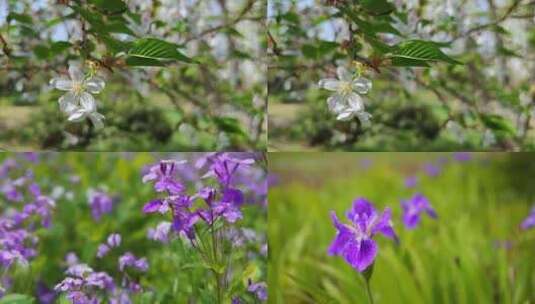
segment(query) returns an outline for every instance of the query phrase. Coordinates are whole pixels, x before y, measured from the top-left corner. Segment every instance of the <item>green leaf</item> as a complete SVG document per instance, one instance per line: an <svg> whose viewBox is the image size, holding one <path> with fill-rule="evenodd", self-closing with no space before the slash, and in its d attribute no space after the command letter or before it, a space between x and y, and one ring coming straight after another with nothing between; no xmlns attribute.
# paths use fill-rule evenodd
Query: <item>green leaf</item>
<svg viewBox="0 0 535 304"><path fill-rule="evenodd" d="M126 60L126 64L129 66L165 66L165 64L160 61L156 59L147 58L141 57L129 56Z"/></svg>
<svg viewBox="0 0 535 304"><path fill-rule="evenodd" d="M174 60L189 63L194 63L195 61L178 51L178 45L161 40L153 38L144 38L135 42L133 46L128 53L129 57L134 57L139 58L150 59L145 61L141 60L137 60L131 59L130 62L134 62L138 63L137 65L142 62L153 63L150 65L155 65L157 61L165 60L169 61Z"/></svg>
<svg viewBox="0 0 535 304"><path fill-rule="evenodd" d="M41 60L49 58L50 52L49 48L43 45L38 45L34 47L33 51L37 58L41 59Z"/></svg>
<svg viewBox="0 0 535 304"><path fill-rule="evenodd" d="M393 58L402 58L421 61L441 61L446 62L452 64L462 64L462 63L453 59L442 52L439 47L436 43L430 41L416 40L409 40L401 43L395 46L393 53L391 56Z"/></svg>
<svg viewBox="0 0 535 304"><path fill-rule="evenodd" d="M387 1L385 0L361 0L360 3L362 7L370 13L377 15L381 15L388 14L393 11L395 10L395 6Z"/></svg>
<svg viewBox="0 0 535 304"><path fill-rule="evenodd" d="M501 116L492 114L481 114L480 117L484 125L488 128L497 131L502 131L512 135L516 134L516 131L513 125L505 118Z"/></svg>
<svg viewBox="0 0 535 304"><path fill-rule="evenodd" d="M14 12L10 12L7 17L7 20L8 24L11 20L15 20L21 23L32 24L33 22L32 17L26 14L19 14Z"/></svg>
<svg viewBox="0 0 535 304"><path fill-rule="evenodd" d="M116 13L124 11L128 10L127 9L127 7L125 3L121 0L91 0L93 1L89 1L96 6L98 8L102 10L107 11L111 13Z"/></svg>
<svg viewBox="0 0 535 304"><path fill-rule="evenodd" d="M429 67L429 65L426 61L413 59L400 57L395 57L393 58L392 59L392 66L411 67L409 66L425 67Z"/></svg>
<svg viewBox="0 0 535 304"><path fill-rule="evenodd" d="M35 303L35 301L33 297L27 295L21 294L7 294L9 295L5 295L1 300L0 298L0 304L31 304Z"/></svg>
<svg viewBox="0 0 535 304"><path fill-rule="evenodd" d="M52 43L50 47L50 52L52 56L59 54L66 50L72 46L72 44L66 41L59 41Z"/></svg>
<svg viewBox="0 0 535 304"><path fill-rule="evenodd" d="M226 117L216 117L214 118L214 122L218 127L218 128L226 132L227 133L231 133L245 135L245 133L243 129L242 129L238 120L234 118Z"/></svg>

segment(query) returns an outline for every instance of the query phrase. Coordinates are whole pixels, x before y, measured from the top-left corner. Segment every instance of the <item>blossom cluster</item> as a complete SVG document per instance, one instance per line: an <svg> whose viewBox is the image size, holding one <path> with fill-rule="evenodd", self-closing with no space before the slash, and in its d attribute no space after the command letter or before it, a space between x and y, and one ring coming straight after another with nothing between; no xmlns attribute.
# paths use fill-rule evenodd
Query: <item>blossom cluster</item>
<svg viewBox="0 0 535 304"><path fill-rule="evenodd" d="M33 172L29 170L24 171L20 162L9 157L0 166L0 201L5 201L0 210L0 268L3 275L0 279L0 297L10 286L1 286L9 284L8 269L17 265L27 266L29 261L37 255L37 247L39 240L37 233L38 229L47 228L51 225L51 217L56 203L51 197L44 195L40 187L35 181Z"/></svg>
<svg viewBox="0 0 535 304"><path fill-rule="evenodd" d="M236 226L244 217L242 207L247 204L256 204L265 205L267 201L267 183L264 173L256 167L255 155L250 153L209 153L188 161L184 160L163 160L152 166L144 173L142 180L146 183L151 183L158 197L148 202L143 206L142 211L147 214L158 213L168 218L155 227L148 230L148 238L163 243L168 243L172 240L181 237L188 241L192 249L198 251L206 264L212 264L231 252L218 253L217 250L224 250L223 243L231 244L236 251L247 242L265 242L261 247L261 254L267 254L267 246L264 239L251 229ZM250 277L246 290L260 301L267 301L267 290L265 282L253 282ZM205 230L212 235L210 248L214 249L214 253L206 253L199 230ZM223 276L215 272L218 289L227 285L232 273L231 269L226 269ZM232 295L233 303L241 303L240 296Z"/></svg>
<svg viewBox="0 0 535 304"><path fill-rule="evenodd" d="M118 257L117 265L119 271L122 275L119 285L113 277L106 272L102 271L95 271L90 266L79 262L78 258L74 253L70 253L66 258L66 262L69 267L65 272L66 277L53 288L57 293L65 293L68 300L74 304L97 304L105 302L113 304L131 303L131 294L140 293L143 289L137 280L133 279L133 276L128 274L128 269L142 273L146 272L150 268L146 258L137 258L132 252L127 252ZM118 248L121 243L121 237L118 233L109 235L105 244L99 245L97 257L102 258L108 254L112 248Z"/></svg>

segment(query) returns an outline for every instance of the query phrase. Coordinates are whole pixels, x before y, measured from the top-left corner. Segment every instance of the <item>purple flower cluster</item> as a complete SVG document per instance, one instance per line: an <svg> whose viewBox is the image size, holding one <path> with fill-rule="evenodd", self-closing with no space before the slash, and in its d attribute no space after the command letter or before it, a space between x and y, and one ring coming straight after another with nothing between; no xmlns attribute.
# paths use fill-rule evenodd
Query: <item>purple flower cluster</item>
<svg viewBox="0 0 535 304"><path fill-rule="evenodd" d="M216 153L207 155L197 160L195 167L199 170L206 170L203 179L215 178L219 187L207 186L200 187L195 194L187 194L185 183L178 179L177 172L178 167L186 164L186 161L164 160L151 167L148 173L143 176L143 182L153 182L155 191L159 193L165 193L164 197L155 199L145 204L143 208L143 213L153 213L170 214L172 218L172 225L162 223L149 231L149 238L164 242L168 241L169 228L178 233L186 236L192 240L195 236L194 225L201 220L211 226L220 219L232 224L243 217L239 207L244 203L245 196L242 191L234 186L234 178L242 173L241 169L253 164L254 160L250 158L237 158L228 153ZM194 202L199 199L205 203L203 207L194 208Z"/></svg>
<svg viewBox="0 0 535 304"><path fill-rule="evenodd" d="M7 204L0 210L0 270L5 274L10 267L16 263L25 264L29 263L29 260L37 255L36 247L39 239L36 232L42 228L48 228L51 224L51 218L55 205L55 201L48 196L42 194L40 186L35 182L33 172L29 170L21 172L21 168L15 159L7 159L0 166L0 177L2 181L0 188L0 199L6 200ZM2 277L1 280L8 280L8 277Z"/></svg>
<svg viewBox="0 0 535 304"><path fill-rule="evenodd" d="M249 248L251 244L265 244L265 239L253 230L235 225L243 218L242 207L246 204L266 205L268 188L265 171L255 165L254 153L208 153L187 161L163 160L149 168L143 176L143 183L151 182L158 197L148 202L143 206L142 211L147 214L158 213L166 216L170 219L162 221L155 227L148 230L147 237L152 240L168 244L174 236L180 235L185 237L182 241L190 242L191 248L206 265L225 265L232 255L232 251ZM233 270L226 266L222 271L210 268L215 280L214 285L215 291L214 302L223 303L225 298L224 294L231 284ZM267 288L264 282L253 283L251 279L243 291L246 298L254 297L261 301L267 301ZM133 267L143 267L143 262L131 256L125 256L122 264ZM263 258L263 252L267 253L267 246L263 246L259 254L247 252L244 258ZM239 291L232 291L232 303L241 303L242 298L236 295Z"/></svg>
<svg viewBox="0 0 535 304"><path fill-rule="evenodd" d="M100 304L104 299L106 303L115 304L120 304L131 303L130 294L140 292L142 289L138 282L131 277L127 272L129 268L141 272L146 272L149 266L146 258L138 258L130 252L126 252L118 258L118 266L119 272L123 274L120 284L116 284L114 279L107 272L97 272L87 265L79 263L76 255L72 253L66 256L66 261L69 266L66 272L66 277L53 288L57 293L66 293L66 297L74 304ZM119 247L121 243L121 236L118 234L112 234L108 236L106 243L100 245L97 253L97 257L102 258L108 253L110 249ZM107 249L100 249L104 245Z"/></svg>
<svg viewBox="0 0 535 304"><path fill-rule="evenodd" d="M337 255L342 257L354 268L361 273L373 264L378 251L378 247L373 237L378 233L397 241L397 236L394 231L391 220L391 210L387 207L383 213L378 213L370 202L363 198L358 198L353 203L352 207L346 214L350 224L345 224L340 222L335 212L331 212L331 217L337 232L336 236L330 246L328 251L330 255Z"/></svg>

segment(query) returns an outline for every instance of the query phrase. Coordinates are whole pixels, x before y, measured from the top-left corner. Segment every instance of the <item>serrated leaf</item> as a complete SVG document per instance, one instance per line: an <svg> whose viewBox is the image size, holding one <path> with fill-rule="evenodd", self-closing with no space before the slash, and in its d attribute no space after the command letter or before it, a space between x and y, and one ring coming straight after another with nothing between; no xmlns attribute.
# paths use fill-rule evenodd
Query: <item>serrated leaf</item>
<svg viewBox="0 0 535 304"><path fill-rule="evenodd" d="M161 40L153 38L144 38L135 42L134 46L128 51L129 56L134 57L145 58L154 60L158 61L165 60L175 60L190 63L194 63L194 61L190 58L178 51L178 45Z"/></svg>
<svg viewBox="0 0 535 304"><path fill-rule="evenodd" d="M412 66L421 67L429 67L429 65L426 61L413 59L400 57L395 57L393 58L392 59L392 66L408 67Z"/></svg>
<svg viewBox="0 0 535 304"><path fill-rule="evenodd" d="M456 60L455 60L448 56L440 50L439 46L435 43L430 41L416 40L409 40L401 43L394 47L394 51L391 55L392 58L402 58L414 60L425 61L441 61L446 62L452 64L463 64Z"/></svg>
<svg viewBox="0 0 535 304"><path fill-rule="evenodd" d="M166 65L162 62L156 59L147 58L143 57L129 56L126 60L126 64L129 66L164 66Z"/></svg>

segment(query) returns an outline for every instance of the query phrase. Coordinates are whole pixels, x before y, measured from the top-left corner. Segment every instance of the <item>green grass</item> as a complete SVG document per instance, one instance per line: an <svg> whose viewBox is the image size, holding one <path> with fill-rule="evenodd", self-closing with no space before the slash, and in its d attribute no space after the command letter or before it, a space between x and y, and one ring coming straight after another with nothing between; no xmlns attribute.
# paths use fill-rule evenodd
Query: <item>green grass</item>
<svg viewBox="0 0 535 304"><path fill-rule="evenodd" d="M328 212L334 209L342 219L354 198L361 196L371 200L379 210L389 205L393 210L394 227L401 240L399 246L383 236L375 236L380 248L371 281L372 292L376 303L533 303L535 299L535 261L532 256L535 243L535 230L521 231L518 226L528 213L531 206L530 193L519 188L516 181L529 174L531 158L524 158L525 164L519 163L525 172L517 172L518 161L506 154L481 154L467 164L452 162L446 165L441 175L436 178L426 177L420 170L420 183L416 190L407 190L403 184L404 177L416 173L424 162L436 159L440 155L429 153L381 153L377 154L349 153L314 153L302 154L283 153L271 155L271 172L279 177L281 184L269 190L269 230L270 257L268 273L271 303L367 303L363 278L339 257L332 257L327 254L327 249L335 234ZM425 216L419 227L412 231L406 230L400 221L401 213L400 200L411 196L417 190L428 196L440 217L435 221ZM358 163L364 158L374 159L374 165L365 171ZM496 241L512 241L511 249L497 248Z"/></svg>

